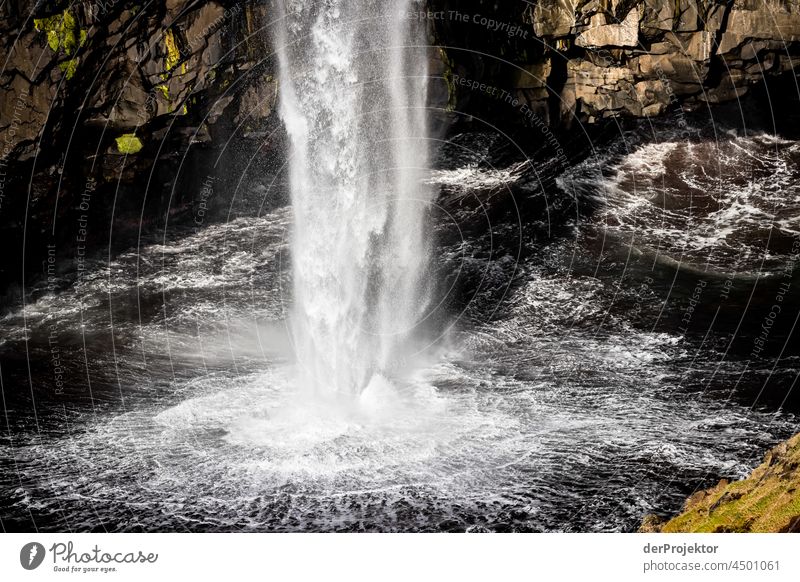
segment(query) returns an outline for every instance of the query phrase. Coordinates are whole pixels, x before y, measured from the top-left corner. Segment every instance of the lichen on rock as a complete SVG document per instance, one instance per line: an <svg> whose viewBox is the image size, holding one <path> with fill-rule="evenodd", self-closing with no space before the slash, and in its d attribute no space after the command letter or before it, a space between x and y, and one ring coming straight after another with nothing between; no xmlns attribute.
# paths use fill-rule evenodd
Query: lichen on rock
<svg viewBox="0 0 800 582"><path fill-rule="evenodd" d="M78 58L75 54L85 44L88 37L88 31L80 28L75 17L68 7L63 13L39 19L34 19L34 26L36 30L46 33L48 46L54 52L63 51L64 55L72 58L59 64L60 70L64 72L67 79L71 79L77 70Z"/></svg>
<svg viewBox="0 0 800 582"><path fill-rule="evenodd" d="M143 147L141 140L133 133L128 133L117 137L116 140L115 139L118 152L122 154L137 154Z"/></svg>
<svg viewBox="0 0 800 582"><path fill-rule="evenodd" d="M172 29L168 29L164 35L164 41L166 49L165 68L167 73L171 72L179 63L181 60L181 53L178 46L176 37Z"/></svg>

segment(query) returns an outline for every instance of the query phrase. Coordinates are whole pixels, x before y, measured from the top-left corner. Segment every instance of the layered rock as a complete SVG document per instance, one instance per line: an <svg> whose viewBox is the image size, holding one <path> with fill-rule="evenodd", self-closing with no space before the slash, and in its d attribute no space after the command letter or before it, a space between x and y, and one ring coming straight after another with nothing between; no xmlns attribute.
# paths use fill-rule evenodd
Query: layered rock
<svg viewBox="0 0 800 582"><path fill-rule="evenodd" d="M589 123L613 116L646 117L660 114L673 105L690 109L740 98L764 78L793 70L800 50L800 6L788 0L539 0L514 9L506 7L493 8L479 0L469 1L469 10L492 14L493 19L525 24L530 34L522 44L518 39L497 39L504 48L487 53L496 61L484 66L491 79L481 71L475 71L470 58L457 48L449 54L460 74L477 73L480 79L500 83L503 89L515 92L531 109L548 113L545 121L555 126L569 125L576 120ZM461 26L461 33L469 46L479 31L474 27ZM454 24L436 22L443 35L453 35ZM534 74L525 80L526 71L552 71L546 79ZM475 101L475 95L461 95L461 102ZM430 0L449 8L448 0ZM502 70L515 70L521 73L502 74ZM464 13L467 7L459 2L459 9Z"/></svg>

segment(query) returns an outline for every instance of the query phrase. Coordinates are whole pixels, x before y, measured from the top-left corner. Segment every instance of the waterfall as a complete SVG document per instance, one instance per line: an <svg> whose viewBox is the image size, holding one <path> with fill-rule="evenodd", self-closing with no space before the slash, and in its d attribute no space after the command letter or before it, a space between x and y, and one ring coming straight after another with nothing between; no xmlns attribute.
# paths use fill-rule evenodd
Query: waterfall
<svg viewBox="0 0 800 582"><path fill-rule="evenodd" d="M403 367L404 358L413 350L430 298L428 265L429 239L425 223L431 198L430 187L423 184L423 173L428 169L427 114L427 55L424 22L412 17L417 3L410 0L285 0L278 42L280 73L280 113L291 141L290 184L294 221L291 243L293 278L292 336L303 385L317 392L359 394L372 382L381 381Z"/></svg>

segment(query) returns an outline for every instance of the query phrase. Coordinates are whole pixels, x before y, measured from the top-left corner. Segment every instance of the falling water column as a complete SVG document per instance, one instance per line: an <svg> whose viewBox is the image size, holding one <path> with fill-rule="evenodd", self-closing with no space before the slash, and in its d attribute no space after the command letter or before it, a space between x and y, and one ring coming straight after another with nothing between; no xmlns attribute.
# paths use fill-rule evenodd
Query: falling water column
<svg viewBox="0 0 800 582"><path fill-rule="evenodd" d="M424 22L409 16L420 8L410 0L331 0L327 2L300 0L285 3L279 39L281 114L291 140L290 178L294 220L292 240L293 290L292 332L303 384L318 393L359 394L374 379L391 375L406 353L412 350L429 298L428 258L430 254L425 218L431 194L421 177L428 167L427 118L427 57Z"/></svg>

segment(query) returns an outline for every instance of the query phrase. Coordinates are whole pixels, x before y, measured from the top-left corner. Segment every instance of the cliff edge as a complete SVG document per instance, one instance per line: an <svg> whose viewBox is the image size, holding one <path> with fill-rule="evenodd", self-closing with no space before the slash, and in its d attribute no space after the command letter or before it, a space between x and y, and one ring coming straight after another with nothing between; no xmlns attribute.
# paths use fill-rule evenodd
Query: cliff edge
<svg viewBox="0 0 800 582"><path fill-rule="evenodd" d="M715 487L693 494L686 502L681 514L665 522L656 516L647 516L639 532L647 533L709 533L724 532L781 533L785 532L800 533L800 433L775 447L766 454L764 462L755 469L748 478L738 481L721 480Z"/></svg>

